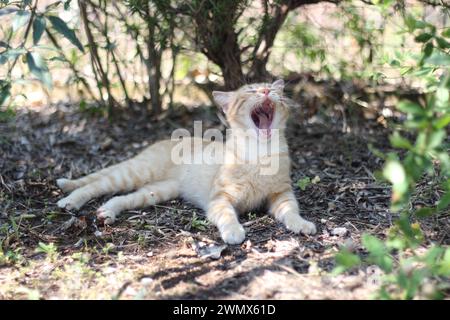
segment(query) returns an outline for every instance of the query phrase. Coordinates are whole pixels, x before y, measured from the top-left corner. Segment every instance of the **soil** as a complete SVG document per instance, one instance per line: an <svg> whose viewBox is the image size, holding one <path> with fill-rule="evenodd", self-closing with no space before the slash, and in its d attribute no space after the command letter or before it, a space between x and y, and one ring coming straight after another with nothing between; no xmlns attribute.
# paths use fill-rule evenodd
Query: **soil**
<svg viewBox="0 0 450 320"><path fill-rule="evenodd" d="M248 234L243 245L227 246L217 259L201 256L198 246L222 245L217 229L206 222L204 212L181 200L174 200L141 210L124 212L113 226L100 226L95 219L95 211L108 197L92 200L79 211L67 211L57 208L56 203L63 195L54 182L59 177L76 178L131 157L153 142L168 137L174 129L182 127L192 131L194 120L202 120L203 128L225 128L216 115L216 109L205 107L188 110L180 108L157 119L151 119L134 112L120 112L111 120L81 112L74 106L62 104L19 111L13 120L0 124L0 237L5 259L0 267L0 299L40 298L45 299L270 299L369 299L376 293L379 270L368 264L336 277L329 274L335 266L334 254L344 245L362 253L360 238L364 232L384 238L396 215L389 210L390 186L375 179L376 171L381 169L383 161L372 152L370 145L384 153L389 152L388 130L375 120L368 121L358 116L345 122L338 116L317 112L312 115L300 109L294 111L288 126L287 135L293 162L292 180L302 215L316 224L318 231L314 236L295 235L262 211L242 214L241 220ZM421 221L427 240L426 247L432 243L450 244L449 214ZM436 200L439 195L427 181L417 187L427 195L427 200L415 199L417 205ZM307 177L311 180L302 191L296 182Z"/></svg>

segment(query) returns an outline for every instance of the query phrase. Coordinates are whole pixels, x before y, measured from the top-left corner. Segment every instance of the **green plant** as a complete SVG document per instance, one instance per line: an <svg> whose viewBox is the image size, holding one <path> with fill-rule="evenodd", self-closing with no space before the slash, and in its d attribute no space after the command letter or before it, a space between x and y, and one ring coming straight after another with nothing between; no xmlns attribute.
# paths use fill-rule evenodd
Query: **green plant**
<svg viewBox="0 0 450 320"><path fill-rule="evenodd" d="M204 220L199 218L195 212L194 213L190 224L193 229L196 229L201 231L205 231L207 228L209 224L208 221Z"/></svg>
<svg viewBox="0 0 450 320"><path fill-rule="evenodd" d="M448 145L445 140L450 119L450 101L449 97L450 85L450 27L438 32L436 27L427 22L419 20L410 15L405 15L406 32L413 34L415 41L422 44L421 54L413 56L416 63L406 67L401 65L402 56L397 53L397 66L405 70L404 74L414 77L418 77L425 82L425 99L421 101L401 101L396 108L406 115L406 120L390 137L390 142L393 147L403 149L402 155L393 152L384 157L386 161L381 176L392 184L391 211L399 213L399 217L388 233L385 241L367 234L362 237L362 244L368 253L368 257L363 259L344 248L336 257L337 266L335 272L341 272L364 262L377 265L385 274L378 294L379 298L390 299L394 298L411 299L417 296L432 298L442 298L450 286L448 279L450 272L450 249L434 244L424 251L423 245L426 240L421 227L421 219L444 212L450 204L450 158L448 152ZM440 199L433 205L414 207L414 199L417 183L430 177L432 182L439 191ZM413 141L402 132L414 137Z"/></svg>
<svg viewBox="0 0 450 320"><path fill-rule="evenodd" d="M299 179L296 184L297 184L298 187L303 191L305 191L308 185L310 185L311 181L312 180L308 177L304 177L304 178Z"/></svg>
<svg viewBox="0 0 450 320"><path fill-rule="evenodd" d="M102 253L103 253L107 255L115 251L116 250L116 246L112 243L107 243L102 249ZM144 246L145 244L145 238L139 237L138 239L138 243L140 246Z"/></svg>
<svg viewBox="0 0 450 320"><path fill-rule="evenodd" d="M21 253L22 248L18 248L13 251L11 250L7 250L6 252L0 251L0 266L5 265L16 264L20 264L24 262L24 258Z"/></svg>
<svg viewBox="0 0 450 320"><path fill-rule="evenodd" d="M48 66L48 62L53 60L49 56L49 52L54 52L59 50L57 48L41 45L41 40L44 34L53 39L55 33L59 34L75 46L81 51L84 51L83 47L76 35L74 30L69 27L63 20L54 14L54 10L62 3L66 6L71 1L59 1L47 6L43 12L37 11L38 1L2 1L0 5L0 9L10 8L9 13L12 20L10 24L5 24L7 28L4 32L6 37L5 41L0 41L0 48L3 49L0 53L0 65L6 65L7 70L5 79L0 79L0 106L7 106L6 110L0 110L2 112L10 112L8 107L12 104L13 100L11 93L12 86L16 83L22 84L27 81L21 78L14 78L12 71L22 63L26 65L29 72L32 76L43 84L47 89L51 89L53 85L52 81L52 77Z"/></svg>
<svg viewBox="0 0 450 320"><path fill-rule="evenodd" d="M40 242L38 243L38 247L34 250L38 253L45 253L47 257L50 261L52 261L56 260L58 256L57 247L52 243L47 244Z"/></svg>
<svg viewBox="0 0 450 320"><path fill-rule="evenodd" d="M308 178L310 177L305 177L298 180L296 184L302 191L305 191L307 187L311 184L316 184L320 182L320 177L318 176L316 176L312 179Z"/></svg>

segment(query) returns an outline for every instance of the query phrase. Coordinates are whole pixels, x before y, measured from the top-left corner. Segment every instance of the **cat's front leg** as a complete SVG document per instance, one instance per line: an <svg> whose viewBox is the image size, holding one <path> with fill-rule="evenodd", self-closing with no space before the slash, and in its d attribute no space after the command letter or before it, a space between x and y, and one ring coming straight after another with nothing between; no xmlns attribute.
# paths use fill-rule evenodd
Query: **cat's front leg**
<svg viewBox="0 0 450 320"><path fill-rule="evenodd" d="M245 231L243 227L238 220L237 214L229 198L220 194L219 196L213 198L209 205L207 213L208 218L213 224L217 226L220 232L222 238L225 243L232 244L239 244L243 242L245 238Z"/></svg>
<svg viewBox="0 0 450 320"><path fill-rule="evenodd" d="M314 224L306 220L300 216L299 211L298 205L295 196L290 187L285 191L278 193L271 194L269 197L269 210L272 215L278 220L285 224L286 228L295 233L302 233L307 235L316 233L316 228Z"/></svg>

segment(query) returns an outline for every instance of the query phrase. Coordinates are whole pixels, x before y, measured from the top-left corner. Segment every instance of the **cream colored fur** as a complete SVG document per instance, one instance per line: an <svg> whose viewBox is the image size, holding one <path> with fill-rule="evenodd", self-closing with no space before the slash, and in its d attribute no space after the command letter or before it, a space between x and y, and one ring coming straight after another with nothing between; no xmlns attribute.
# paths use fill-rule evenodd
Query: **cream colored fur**
<svg viewBox="0 0 450 320"><path fill-rule="evenodd" d="M132 192L125 195L113 197L98 209L97 216L107 224L112 224L121 211L148 206L179 197L191 202L205 210L210 221L217 226L224 241L230 244L241 244L245 238L245 231L238 219L238 213L244 213L266 203L269 213L284 224L290 230L296 233L312 234L316 232L314 224L303 219L299 214L298 204L291 187L290 174L290 160L284 135L284 130L288 112L287 100L283 95L283 81L279 80L271 84L261 84L247 85L234 92L213 92L216 103L223 108L232 131L231 138L239 134L239 129L254 129L255 134L252 139L261 139L250 115L251 110L265 99L270 99L276 106L271 128L280 130L280 139L279 150L274 154L264 154L264 158L278 157L279 167L276 174L261 175L261 164L237 164L230 161L239 158L240 151L247 155L249 150L239 150L246 147L238 144L236 150L226 148L225 157L227 161L223 164L174 164L171 155L172 149L179 142L168 140L158 142L144 150L138 155L131 159L76 180L58 179L57 184L65 192L72 192L57 203L59 207L71 210L78 209L88 201L102 195L123 192ZM199 138L188 138L192 144L199 143L205 146L221 143L204 141Z"/></svg>

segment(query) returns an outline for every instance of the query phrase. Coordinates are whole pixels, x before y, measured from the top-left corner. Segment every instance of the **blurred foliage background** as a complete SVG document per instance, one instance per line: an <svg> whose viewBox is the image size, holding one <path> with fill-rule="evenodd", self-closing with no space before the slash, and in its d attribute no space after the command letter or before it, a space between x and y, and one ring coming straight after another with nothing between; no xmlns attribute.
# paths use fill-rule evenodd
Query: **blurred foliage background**
<svg viewBox="0 0 450 320"><path fill-rule="evenodd" d="M345 114L358 112L392 130L391 145L400 151L387 154L372 150L386 161L378 177L392 185L392 212L399 212L399 218L387 238L380 240L368 234L362 239L368 253L363 257L344 247L336 257L336 273L344 272L367 260L379 266L386 275L381 287L379 298L415 298L424 279L437 280L431 296L440 297L449 290L448 283L441 281L450 277L450 249L438 243L425 251L419 250L423 237L417 220L431 215L448 214L450 191L448 143L450 68L450 3L445 0L186 0L70 1L14 1L0 0L0 114L3 119L13 116L14 110L63 102L86 112L112 116L118 111L136 110L154 116L181 107L193 107L211 104L210 96L213 89L234 89L245 83L285 78L289 87L300 83L303 96L309 97L307 108L332 108ZM432 179L441 198L437 203L417 209L410 206L416 184L425 177ZM395 113L401 116L390 120Z"/></svg>
<svg viewBox="0 0 450 320"><path fill-rule="evenodd" d="M420 53L422 43L414 41L415 33L409 31L403 17L409 16L428 21L440 32L448 25L448 5L445 0L408 1L386 0L362 1L332 0L282 0L260 1L241 0L225 1L211 0L173 1L167 0L149 1L131 0L122 2L108 1L4 1L0 1L0 51L0 77L2 81L1 102L4 108L32 104L42 104L61 101L70 102L85 108L93 102L108 112L114 109L136 105L143 109L157 113L178 103L191 105L205 102L212 88L234 89L244 83L269 80L278 76L293 81L306 75L317 81L328 79L355 81L362 78L364 86L397 85L423 89L423 81L408 76L412 55ZM445 39L441 38L441 46L446 46Z"/></svg>

